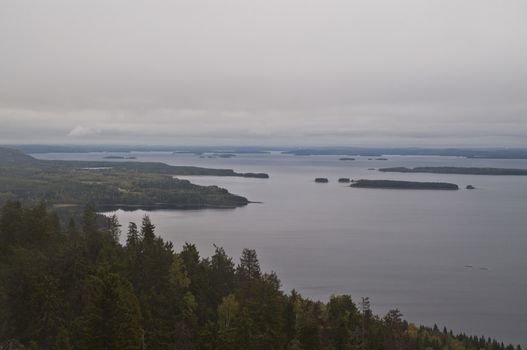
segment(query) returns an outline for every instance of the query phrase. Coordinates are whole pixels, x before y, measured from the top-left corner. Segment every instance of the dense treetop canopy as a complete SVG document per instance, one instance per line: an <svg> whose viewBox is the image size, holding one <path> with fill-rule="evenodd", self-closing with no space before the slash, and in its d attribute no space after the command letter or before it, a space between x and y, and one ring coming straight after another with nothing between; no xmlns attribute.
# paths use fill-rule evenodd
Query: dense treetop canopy
<svg viewBox="0 0 527 350"><path fill-rule="evenodd" d="M155 235L155 225L145 216L140 226L130 222L127 232L123 233L116 217L107 217L105 227L98 225L96 213L88 207L81 222L70 221L68 225L61 225L57 215L48 211L44 205L24 208L19 202L8 202L0 210L0 349L224 349L373 349L437 350L450 349L489 350L518 349L487 338L453 334L445 329L419 327L402 319L402 313L394 309L382 317L373 315L367 299L358 304L348 295L332 296L327 303L306 299L294 290L288 294L282 291L276 273L262 273L255 250L244 249L237 265L220 246L210 258L200 257L195 245L188 243L177 253L172 244ZM119 243L121 234L127 234L125 246Z"/></svg>

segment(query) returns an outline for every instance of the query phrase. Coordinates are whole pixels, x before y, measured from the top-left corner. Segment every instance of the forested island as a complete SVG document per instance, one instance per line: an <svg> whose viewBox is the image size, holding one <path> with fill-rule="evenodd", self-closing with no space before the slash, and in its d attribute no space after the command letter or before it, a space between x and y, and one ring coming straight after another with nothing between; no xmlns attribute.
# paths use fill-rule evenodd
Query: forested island
<svg viewBox="0 0 527 350"><path fill-rule="evenodd" d="M445 166L443 167L419 167L411 168L401 167L381 168L377 170L385 172L416 173L428 173L451 174L490 175L527 175L527 169L499 168L471 167L451 167Z"/></svg>
<svg viewBox="0 0 527 350"><path fill-rule="evenodd" d="M216 153L212 154L213 157L222 158L231 158L236 157L236 154L230 153Z"/></svg>
<svg viewBox="0 0 527 350"><path fill-rule="evenodd" d="M136 159L136 157L134 156L106 156L102 158L107 159L125 159L129 160Z"/></svg>
<svg viewBox="0 0 527 350"><path fill-rule="evenodd" d="M239 176L250 178L260 178L265 179L269 178L269 175L265 173L244 173L236 175Z"/></svg>
<svg viewBox="0 0 527 350"><path fill-rule="evenodd" d="M438 182L421 182L409 181L387 180L373 180L361 179L352 183L349 187L366 188L405 189L433 190L457 190L459 189L458 185L450 183Z"/></svg>
<svg viewBox="0 0 527 350"><path fill-rule="evenodd" d="M252 173L238 173L228 169L212 169L193 167L170 166L162 163L85 161L39 160L16 150L0 148L0 204L10 200L18 200L25 204L35 204L42 201L49 205L64 207L93 203L99 208L204 208L208 207L221 208L232 208L250 203L246 198L230 193L225 189L214 186L200 186L173 177L180 175L205 175L267 178L268 174Z"/></svg>
<svg viewBox="0 0 527 350"><path fill-rule="evenodd" d="M445 328L419 326L403 319L400 311L395 309L380 317L373 313L367 298L358 302L348 295L332 296L328 302L314 301L303 297L296 291L285 293L276 274L262 272L255 250L244 249L237 265L220 246L210 258L201 257L195 245L188 243L179 251L155 234L155 225L145 216L140 225L131 222L123 233L115 216L108 218L104 228L98 226L95 211L87 207L81 221L62 226L54 213L48 212L43 205L27 208L16 202L8 202L0 211L0 348L13 350L78 349L82 350L101 349L112 350L173 349L322 350L347 349L388 350L429 350L462 349L523 350L520 346L514 347L486 337L455 334ZM122 233L126 235L125 244L119 244Z"/></svg>

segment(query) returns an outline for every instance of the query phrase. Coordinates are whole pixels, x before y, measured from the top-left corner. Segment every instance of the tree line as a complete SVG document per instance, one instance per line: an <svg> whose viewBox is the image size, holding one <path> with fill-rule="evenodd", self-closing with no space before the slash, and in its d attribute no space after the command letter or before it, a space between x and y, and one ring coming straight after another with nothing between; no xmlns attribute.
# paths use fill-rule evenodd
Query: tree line
<svg viewBox="0 0 527 350"><path fill-rule="evenodd" d="M103 227L96 212L89 207L85 211L82 220L63 225L56 214L48 211L44 205L27 208L16 202L8 202L0 210L0 349L106 349L209 349L228 350L233 349L342 350L346 349L377 350L439 350L450 349L521 350L520 346L505 345L493 339L453 333L445 329L422 327L405 321L398 310L392 310L382 317L373 314L367 298L357 303L348 295L333 296L326 303L305 298L295 291L285 293L276 274L261 271L256 251L244 248L238 264L219 246L209 258L201 257L195 245L188 243L177 253L171 243L156 235L154 225L146 215L140 224L130 223L123 233L115 216L106 218ZM121 234L126 234L126 244L119 244Z"/></svg>

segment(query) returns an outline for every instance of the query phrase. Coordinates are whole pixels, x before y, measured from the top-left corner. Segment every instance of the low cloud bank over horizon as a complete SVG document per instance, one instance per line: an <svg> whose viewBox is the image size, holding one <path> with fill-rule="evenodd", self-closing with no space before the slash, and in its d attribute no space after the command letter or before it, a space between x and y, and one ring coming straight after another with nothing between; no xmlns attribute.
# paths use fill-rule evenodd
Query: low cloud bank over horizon
<svg viewBox="0 0 527 350"><path fill-rule="evenodd" d="M295 145L434 146L527 146L527 23L524 19L527 2L514 0L503 2L482 0L389 1L301 0L249 2L243 0L155 1L143 2L119 0L69 1L65 0L31 1L0 0L0 40L2 47L0 58L0 143L70 143Z"/></svg>

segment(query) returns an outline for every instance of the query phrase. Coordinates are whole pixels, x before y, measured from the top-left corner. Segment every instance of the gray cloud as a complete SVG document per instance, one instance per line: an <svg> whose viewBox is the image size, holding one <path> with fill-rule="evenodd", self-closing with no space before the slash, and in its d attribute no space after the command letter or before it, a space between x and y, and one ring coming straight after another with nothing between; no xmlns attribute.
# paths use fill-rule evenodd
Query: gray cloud
<svg viewBox="0 0 527 350"><path fill-rule="evenodd" d="M264 2L199 0L195 1L60 0L36 1L0 0L0 40L2 47L0 58L0 140L4 142L48 142L71 143L99 142L138 143L194 143L408 145L472 145L525 146L527 133L527 24L524 20L527 5L524 1L454 0L417 1L269 0Z"/></svg>

